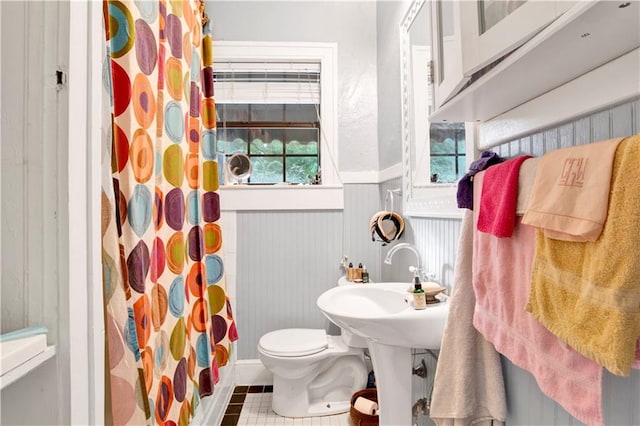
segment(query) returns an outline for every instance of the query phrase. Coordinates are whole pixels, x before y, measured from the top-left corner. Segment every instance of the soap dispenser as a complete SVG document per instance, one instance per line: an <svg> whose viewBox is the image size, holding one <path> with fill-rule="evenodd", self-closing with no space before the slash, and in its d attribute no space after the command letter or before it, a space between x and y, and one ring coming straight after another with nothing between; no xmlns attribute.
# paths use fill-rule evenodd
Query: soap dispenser
<svg viewBox="0 0 640 426"><path fill-rule="evenodd" d="M418 276L414 276L413 302L414 309L419 310L426 309L426 295L423 289L422 290L422 285Z"/></svg>

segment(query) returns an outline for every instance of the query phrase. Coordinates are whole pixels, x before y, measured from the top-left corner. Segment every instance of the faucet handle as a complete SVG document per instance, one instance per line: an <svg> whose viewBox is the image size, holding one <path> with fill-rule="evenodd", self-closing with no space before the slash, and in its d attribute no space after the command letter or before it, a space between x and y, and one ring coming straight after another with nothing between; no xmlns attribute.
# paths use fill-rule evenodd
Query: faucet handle
<svg viewBox="0 0 640 426"><path fill-rule="evenodd" d="M425 280L428 281L436 281L436 276L434 273L422 271L422 275Z"/></svg>
<svg viewBox="0 0 640 426"><path fill-rule="evenodd" d="M427 272L420 268L415 266L409 266L409 268L408 268L410 272L414 273L414 277L416 274L421 280L422 281L435 281L436 275L430 272Z"/></svg>

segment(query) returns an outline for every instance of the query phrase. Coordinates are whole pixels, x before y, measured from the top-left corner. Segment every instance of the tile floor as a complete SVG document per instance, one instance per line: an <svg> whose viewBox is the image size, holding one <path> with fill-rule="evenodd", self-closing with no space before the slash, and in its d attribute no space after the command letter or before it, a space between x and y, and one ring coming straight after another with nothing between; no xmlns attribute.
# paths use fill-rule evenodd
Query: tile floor
<svg viewBox="0 0 640 426"><path fill-rule="evenodd" d="M271 410L272 393L273 389L272 386L237 386L234 390L231 400L224 415L221 426L249 425L256 426L349 426L349 413L329 416L301 418L280 417Z"/></svg>

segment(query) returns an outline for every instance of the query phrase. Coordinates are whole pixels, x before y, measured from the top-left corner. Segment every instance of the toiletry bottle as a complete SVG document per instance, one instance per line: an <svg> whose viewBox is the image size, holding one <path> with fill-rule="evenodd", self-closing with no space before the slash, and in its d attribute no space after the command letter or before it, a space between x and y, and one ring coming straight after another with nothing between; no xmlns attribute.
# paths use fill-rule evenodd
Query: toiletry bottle
<svg viewBox="0 0 640 426"><path fill-rule="evenodd" d="M419 310L426 309L426 296L419 279L420 278L416 276L414 279L413 302L414 309Z"/></svg>
<svg viewBox="0 0 640 426"><path fill-rule="evenodd" d="M365 283L369 283L369 274L366 268L366 266L363 266L362 273L362 282Z"/></svg>
<svg viewBox="0 0 640 426"><path fill-rule="evenodd" d="M354 280L355 271L353 267L353 264L350 262L347 269L347 280L351 282L352 281Z"/></svg>
<svg viewBox="0 0 640 426"><path fill-rule="evenodd" d="M355 279L362 279L363 266L361 262L360 262L357 269L356 270Z"/></svg>

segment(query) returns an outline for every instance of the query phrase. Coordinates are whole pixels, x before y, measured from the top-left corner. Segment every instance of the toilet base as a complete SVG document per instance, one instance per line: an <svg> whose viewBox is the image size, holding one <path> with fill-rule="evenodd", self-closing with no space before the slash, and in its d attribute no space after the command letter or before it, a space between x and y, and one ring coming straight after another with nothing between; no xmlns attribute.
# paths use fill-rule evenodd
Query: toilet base
<svg viewBox="0 0 640 426"><path fill-rule="evenodd" d="M314 417L338 414L348 412L350 408L350 396L346 396L346 399L332 400L327 399L323 400L310 401L309 391L293 388L287 379L279 379L274 376L274 387L272 403L272 410L277 414L284 417ZM344 393L351 393L349 389Z"/></svg>
<svg viewBox="0 0 640 426"><path fill-rule="evenodd" d="M314 379L312 383L303 384L298 380L292 380L274 375L272 409L276 414L286 417L311 417L331 415L349 412L351 395L365 385L367 372L363 361L362 356L346 356L339 359L327 370Z"/></svg>

